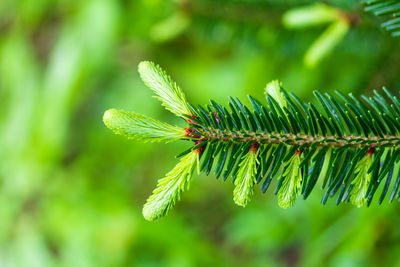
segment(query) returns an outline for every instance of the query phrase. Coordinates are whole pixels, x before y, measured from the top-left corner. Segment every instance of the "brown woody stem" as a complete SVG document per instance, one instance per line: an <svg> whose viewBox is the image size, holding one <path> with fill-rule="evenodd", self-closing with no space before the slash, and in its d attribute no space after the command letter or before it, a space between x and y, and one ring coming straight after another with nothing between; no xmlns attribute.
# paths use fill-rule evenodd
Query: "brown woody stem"
<svg viewBox="0 0 400 267"><path fill-rule="evenodd" d="M371 136L315 136L303 134L296 134L253 132L229 131L224 131L217 129L211 129L207 130L198 130L202 140L206 140L210 141L215 140L223 142L233 142L237 143L248 142L257 142L260 144L277 144L284 143L288 145L302 145L307 143L310 144L318 143L317 146L344 147L342 146L361 147L376 147L384 145L387 147L400 147L400 136L383 136L385 137Z"/></svg>

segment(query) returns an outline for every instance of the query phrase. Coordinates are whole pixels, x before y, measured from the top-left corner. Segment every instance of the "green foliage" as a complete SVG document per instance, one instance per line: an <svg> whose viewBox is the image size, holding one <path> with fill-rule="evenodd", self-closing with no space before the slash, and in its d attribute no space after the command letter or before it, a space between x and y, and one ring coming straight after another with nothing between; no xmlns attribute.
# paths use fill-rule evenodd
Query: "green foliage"
<svg viewBox="0 0 400 267"><path fill-rule="evenodd" d="M245 207L250 200L254 192L254 186L256 182L257 165L259 164L257 157L258 149L250 150L248 153L242 157L241 161L238 166L239 168L238 174L235 180L234 199L234 201L237 205Z"/></svg>
<svg viewBox="0 0 400 267"><path fill-rule="evenodd" d="M157 94L158 98L167 109L178 116L190 114L186 99L180 88L176 84L159 66L151 62L145 61L140 63L138 68L142 79L147 86L154 92Z"/></svg>
<svg viewBox="0 0 400 267"><path fill-rule="evenodd" d="M166 174L166 177L159 180L157 186L152 195L148 198L146 203L143 208L143 215L145 219L152 221L164 216L175 204L180 198L181 193L185 188L188 189L198 160L198 153L195 151L184 156L181 160L171 171Z"/></svg>
<svg viewBox="0 0 400 267"><path fill-rule="evenodd" d="M104 112L103 120L106 126L117 134L120 134L132 139L154 142L167 141L165 142L175 141L184 138L186 134L184 129L164 123L134 112L128 112L121 110L111 109Z"/></svg>
<svg viewBox="0 0 400 267"><path fill-rule="evenodd" d="M400 5L399 1L395 0L362 0L361 2L366 5L365 10L372 13L377 16L385 16L385 21L381 25L384 29L390 32L392 36L400 36Z"/></svg>
<svg viewBox="0 0 400 267"><path fill-rule="evenodd" d="M363 206L366 202L366 195L369 183L371 179L372 173L368 171L371 166L372 160L371 154L368 154L362 158L357 164L355 168L356 177L354 179L352 183L352 187L350 198L351 203L359 207Z"/></svg>
<svg viewBox="0 0 400 267"><path fill-rule="evenodd" d="M380 19L361 10L359 1L332 0L323 2L354 16L363 15L342 42L311 71L302 62L304 53L323 30L323 26L300 30L288 30L281 25L282 14L289 10L316 2L309 0L238 0L196 0L174 1L146 0L99 0L77 1L28 0L20 1L6 0L0 2L0 185L0 253L2 266L72 266L76 267L129 266L320 266L397 266L400 248L399 205L387 203L398 175L395 167L387 196L380 206L373 204L387 182L382 180L370 207L357 209L345 204L337 208L331 200L324 206L318 204L324 191L319 189L323 181L319 179L314 191L305 202L299 194L295 207L284 210L279 208L272 189L263 195L257 184L251 202L243 209L232 202L233 183L224 183L213 178L214 168L210 171L210 178L202 174L192 180L189 191L175 207L175 213L151 224L142 217L142 207L155 185L179 160L172 157L190 146L190 142L144 144L143 140L136 142L115 135L101 123L101 114L110 107L136 112L184 128L186 122L161 109L135 73L139 61L150 58L172 72L192 103L205 104L209 97L225 105L226 96L233 95L246 102L245 95L250 94L265 103L263 89L266 81L279 78L285 86L305 101L313 101L312 88L327 92L339 89L344 93L372 95L370 88L400 88L398 39L378 30ZM269 186L274 189L281 176L277 174ZM328 169L324 163L321 174Z"/></svg>
<svg viewBox="0 0 400 267"><path fill-rule="evenodd" d="M385 196L391 183L393 170L400 158L400 101L384 88L385 97L376 91L373 97L361 96L365 104L351 94L346 96L338 92L333 95L314 92L318 105L301 101L293 94L282 89L279 81L273 81L266 86L266 106L249 95L252 109L242 104L239 99L230 97L228 108L221 106L211 99L209 106L191 106L190 114L184 114L188 123L187 134L195 143L192 148L185 151L180 155L192 155L190 159L185 158L163 179L145 207L150 206L151 213L144 212L146 219L155 219L165 214L179 197L183 182L189 180L195 163L193 154L197 153L203 158L200 170L209 174L215 162L215 173L217 178L222 174L225 181L230 175L235 182L234 202L245 207L253 193L255 183L261 183L261 188L264 193L274 178L281 175L277 188L279 206L286 208L293 205L299 193L306 199L313 190L319 180L323 179L322 188L326 188L322 203L326 204L327 198L337 196L336 203L350 202L360 207L365 203L369 206L381 182L386 179L385 189L381 193L380 204ZM394 186L390 200L400 197L398 186ZM168 88L165 88L165 95L160 95L161 101L168 97ZM324 164L329 167L322 174Z"/></svg>
<svg viewBox="0 0 400 267"><path fill-rule="evenodd" d="M287 162L280 180L281 186L277 188L278 192L278 205L283 208L288 208L294 204L299 193L302 181L302 176L300 166L301 159L299 153L295 153Z"/></svg>
<svg viewBox="0 0 400 267"><path fill-rule="evenodd" d="M279 103L280 107L283 108L283 107L287 108L287 103L281 89L282 84L279 81L275 80L273 81L272 81L267 84L264 92L268 100L268 95L272 96L277 103Z"/></svg>

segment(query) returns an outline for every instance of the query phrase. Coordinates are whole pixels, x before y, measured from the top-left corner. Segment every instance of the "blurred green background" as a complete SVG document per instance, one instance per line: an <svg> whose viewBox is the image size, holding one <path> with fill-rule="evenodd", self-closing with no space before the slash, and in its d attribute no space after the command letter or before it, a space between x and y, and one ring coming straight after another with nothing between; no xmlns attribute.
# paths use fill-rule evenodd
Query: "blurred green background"
<svg viewBox="0 0 400 267"><path fill-rule="evenodd" d="M400 266L400 216L398 203L377 205L375 200L370 208L355 208L349 205L336 206L332 200L325 207L319 203L323 192L317 188L306 202L299 199L294 207L286 210L278 208L272 189L263 195L258 188L252 202L245 208L235 206L232 200L233 183L216 180L214 176L195 176L190 189L167 217L150 224L141 215L142 206L159 179L177 163L175 156L189 145L184 142L169 144L142 144L115 135L102 124L102 113L110 107L139 112L170 123L184 126L181 121L165 110L140 80L136 65L143 60L151 60L160 64L183 88L190 102L204 104L211 98L225 104L229 95L245 100L247 93L263 100L263 87L272 79L280 79L286 88L305 100L310 99L313 90L351 92L358 95L386 85L393 92L400 88L400 56L399 41L379 29L379 19L363 12L357 0L323 1L347 12L357 20L336 47L311 69L303 63L304 54L313 42L325 29L326 25L301 29L286 29L282 23L282 15L289 10L315 1L198 0L174 1L150 0L87 0L83 1L51 0L2 0L0 7L0 266L377 266Z"/></svg>

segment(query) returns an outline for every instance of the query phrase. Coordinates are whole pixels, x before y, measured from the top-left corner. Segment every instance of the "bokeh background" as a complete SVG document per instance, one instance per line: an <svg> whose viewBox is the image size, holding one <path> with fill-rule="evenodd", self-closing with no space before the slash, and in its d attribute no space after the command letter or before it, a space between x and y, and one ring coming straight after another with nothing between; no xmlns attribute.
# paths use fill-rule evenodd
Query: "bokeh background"
<svg viewBox="0 0 400 267"><path fill-rule="evenodd" d="M204 104L211 98L225 104L229 95L245 100L247 93L263 100L263 88L272 78L281 80L285 88L307 101L315 89L325 92L337 91L369 94L385 85L394 93L400 88L400 42L379 28L379 19L362 11L358 0L324 1L328 5L342 9L356 19L342 40L312 68L304 64L303 56L326 26L288 30L282 23L282 14L294 8L311 4L316 1L298 0L213 0L164 1L160 0L87 0L83 1L53 0L2 0L0 4L0 266L286 266L400 266L400 211L398 202L378 206L375 199L370 208L355 208L349 205L336 206L332 200L325 207L319 203L323 193L317 187L306 202L299 198L295 206L286 210L280 209L271 189L264 195L257 189L253 201L245 208L235 206L232 199L233 183L218 180L213 176L196 175L189 190L168 216L156 222L148 223L141 215L142 206L159 179L176 164L175 156L190 145L184 142L169 144L142 144L115 135L102 124L102 113L110 107L139 112L170 123L184 126L183 122L164 110L140 80L136 69L141 60L153 60L165 68L184 90L190 102Z"/></svg>

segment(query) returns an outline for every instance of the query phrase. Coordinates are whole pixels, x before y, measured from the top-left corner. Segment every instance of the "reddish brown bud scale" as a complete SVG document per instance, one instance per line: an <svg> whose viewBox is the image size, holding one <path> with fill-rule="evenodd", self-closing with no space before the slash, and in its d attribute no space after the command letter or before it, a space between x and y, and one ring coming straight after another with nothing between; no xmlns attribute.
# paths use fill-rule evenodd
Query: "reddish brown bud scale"
<svg viewBox="0 0 400 267"><path fill-rule="evenodd" d="M250 149L250 151L254 153L258 151L259 147L259 143L257 142L253 143L253 144Z"/></svg>
<svg viewBox="0 0 400 267"><path fill-rule="evenodd" d="M199 132L195 129L189 128L185 128L185 136L188 137L199 138L202 136L198 135L193 135L193 133L197 133Z"/></svg>
<svg viewBox="0 0 400 267"><path fill-rule="evenodd" d="M199 155L203 154L204 150L206 147L206 145L199 147L194 150L194 152L198 153ZM198 140L200 141L196 141L195 146L196 146L202 142L202 140Z"/></svg>
<svg viewBox="0 0 400 267"><path fill-rule="evenodd" d="M206 146L207 145L202 145L204 146L199 147L194 150L194 152L198 153L200 155L203 153ZM195 142L195 146L201 143L202 141L203 140L199 140Z"/></svg>
<svg viewBox="0 0 400 267"><path fill-rule="evenodd" d="M192 129L186 128L185 129L185 136L187 137L191 136L189 135L194 131Z"/></svg>
<svg viewBox="0 0 400 267"><path fill-rule="evenodd" d="M375 151L375 147L372 146L372 148L371 146L367 152L367 155L370 156L372 156Z"/></svg>
<svg viewBox="0 0 400 267"><path fill-rule="evenodd" d="M185 136L189 137L200 138L201 138L201 135L198 135L192 133L197 133L199 132L195 129L189 128L185 128ZM202 154L206 146L207 145L204 145L200 147L195 149L194 152L199 154L200 155ZM195 142L195 146L199 144L205 140L198 140L196 141Z"/></svg>
<svg viewBox="0 0 400 267"><path fill-rule="evenodd" d="M186 120L188 123L197 124L195 125L199 124L191 120L186 118ZM189 116L195 119L199 119L197 117L191 114L186 114Z"/></svg>
<svg viewBox="0 0 400 267"><path fill-rule="evenodd" d="M298 148L295 152L295 155L299 155L299 157L302 153L302 150L298 150Z"/></svg>

